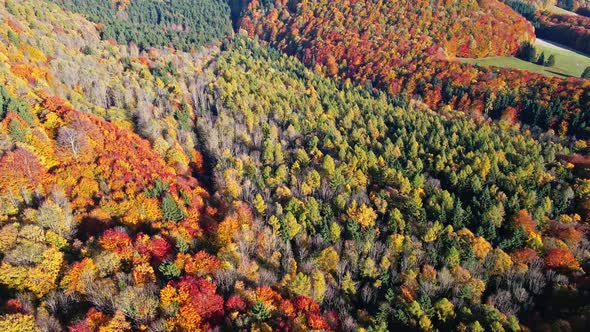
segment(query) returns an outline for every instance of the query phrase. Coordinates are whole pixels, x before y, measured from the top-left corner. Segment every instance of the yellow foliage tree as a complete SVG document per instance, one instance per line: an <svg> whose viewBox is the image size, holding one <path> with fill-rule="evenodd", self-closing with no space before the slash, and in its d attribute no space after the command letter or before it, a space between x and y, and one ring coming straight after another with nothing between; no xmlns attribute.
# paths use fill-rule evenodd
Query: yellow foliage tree
<svg viewBox="0 0 590 332"><path fill-rule="evenodd" d="M475 237L472 243L472 249L474 254L478 259L482 259L486 257L490 251L492 247L490 243L482 237Z"/></svg>
<svg viewBox="0 0 590 332"><path fill-rule="evenodd" d="M511 267L513 263L509 255L502 250L497 248L493 250L492 254L493 256L492 261L492 265L490 271L491 274L496 275L502 275L506 273Z"/></svg>
<svg viewBox="0 0 590 332"><path fill-rule="evenodd" d="M310 295L311 285L310 277L300 272L296 275L290 286L290 290L295 294L304 296L308 296Z"/></svg>
<svg viewBox="0 0 590 332"><path fill-rule="evenodd" d="M336 271L339 260L338 252L332 247L328 247L320 252L319 257L318 255L317 262L318 266L322 271L327 272L332 272Z"/></svg>
<svg viewBox="0 0 590 332"><path fill-rule="evenodd" d="M342 286L341 284L342 290L346 293L355 295L357 290L356 287L357 287L356 282L354 282L351 276L350 272L347 272L344 277L342 281Z"/></svg>
<svg viewBox="0 0 590 332"><path fill-rule="evenodd" d="M25 315L18 313L20 314L2 315L0 317L0 331L7 332L37 332L42 330L36 326L35 323L34 317L29 315Z"/></svg>
<svg viewBox="0 0 590 332"><path fill-rule="evenodd" d="M353 201L350 208L347 210L347 214L350 219L355 221L360 224L363 229L374 226L377 215L373 209L365 204L364 203L359 206L357 205L356 201Z"/></svg>
<svg viewBox="0 0 590 332"><path fill-rule="evenodd" d="M323 302L324 295L326 288L326 282L323 273L319 270L315 270L312 274L312 283L313 289L312 294L311 294L313 299L320 304Z"/></svg>
<svg viewBox="0 0 590 332"><path fill-rule="evenodd" d="M99 328L99 332L115 332L128 331L132 328L130 323L126 321L125 315L120 311L116 311L113 317L106 325Z"/></svg>

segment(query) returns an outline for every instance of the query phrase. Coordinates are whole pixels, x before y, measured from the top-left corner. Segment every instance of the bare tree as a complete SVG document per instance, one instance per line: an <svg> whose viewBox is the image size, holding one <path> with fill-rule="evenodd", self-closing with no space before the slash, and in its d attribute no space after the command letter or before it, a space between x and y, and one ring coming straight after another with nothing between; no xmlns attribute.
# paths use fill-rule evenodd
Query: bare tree
<svg viewBox="0 0 590 332"><path fill-rule="evenodd" d="M73 154L76 160L82 150L87 144L86 136L81 132L77 129L67 127L63 127L58 129L57 143L61 146L70 150Z"/></svg>

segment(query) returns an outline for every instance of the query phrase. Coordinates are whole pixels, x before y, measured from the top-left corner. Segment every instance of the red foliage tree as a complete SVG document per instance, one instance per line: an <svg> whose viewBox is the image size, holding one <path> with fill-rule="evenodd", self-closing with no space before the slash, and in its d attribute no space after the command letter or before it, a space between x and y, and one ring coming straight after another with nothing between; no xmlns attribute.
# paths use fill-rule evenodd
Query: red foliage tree
<svg viewBox="0 0 590 332"><path fill-rule="evenodd" d="M569 250L558 248L551 248L547 253L545 260L545 264L550 268L555 269L576 270L580 268L580 264Z"/></svg>

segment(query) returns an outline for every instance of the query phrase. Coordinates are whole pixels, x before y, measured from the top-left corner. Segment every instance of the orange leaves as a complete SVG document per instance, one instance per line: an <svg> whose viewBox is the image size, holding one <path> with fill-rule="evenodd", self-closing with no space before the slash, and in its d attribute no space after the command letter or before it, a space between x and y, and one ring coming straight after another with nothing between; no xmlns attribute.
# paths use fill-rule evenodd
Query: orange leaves
<svg viewBox="0 0 590 332"><path fill-rule="evenodd" d="M214 256L204 251L200 251L192 257L185 259L184 268L186 273L190 275L201 277L211 274L221 268L221 261Z"/></svg>
<svg viewBox="0 0 590 332"><path fill-rule="evenodd" d="M142 263L135 266L132 273L134 282L137 285L153 282L157 281L156 280L154 269L147 263Z"/></svg>
<svg viewBox="0 0 590 332"><path fill-rule="evenodd" d="M102 249L113 252L121 256L121 258L127 259L131 258L132 252L132 245L130 237L125 233L121 231L113 229L107 229L102 236L99 241L100 245L104 248Z"/></svg>
<svg viewBox="0 0 590 332"><path fill-rule="evenodd" d="M517 264L522 264L527 265L535 259L539 257L539 256L535 250L528 248L524 248L522 249L516 250L515 252L511 253L511 257L514 263Z"/></svg>
<svg viewBox="0 0 590 332"><path fill-rule="evenodd" d="M555 269L576 270L580 268L580 264L569 250L558 248L551 248L547 253L545 260L545 264L550 268Z"/></svg>
<svg viewBox="0 0 590 332"><path fill-rule="evenodd" d="M172 326L178 326L181 330L192 331L197 331L201 329L202 318L199 313L196 307L191 305L185 305L180 308L179 313L173 320L169 320Z"/></svg>
<svg viewBox="0 0 590 332"><path fill-rule="evenodd" d="M92 259L88 258L84 258L81 262L75 262L70 269L66 274L62 280L61 286L67 290L73 292L77 292L83 294L85 293L85 285L81 278L83 274L89 273L93 273L96 271L96 267Z"/></svg>
<svg viewBox="0 0 590 332"><path fill-rule="evenodd" d="M281 296L269 286L262 286L257 288L255 292L257 300L265 304L266 308L277 308L280 304Z"/></svg>
<svg viewBox="0 0 590 332"><path fill-rule="evenodd" d="M454 1L429 1L425 0L377 1L360 0L352 4L348 1L330 2L312 0L299 4L297 10L284 9L279 15L282 0L275 0L264 6L250 5L250 9L242 19L242 27L250 36L257 35L278 49L297 56L309 67L330 76L339 75L363 85L369 82L375 87L393 93L406 92L410 95L418 94L427 105L434 109L448 105L455 109L474 114L483 114L490 110L488 106L495 108L493 117L536 124L534 118L522 114L530 101L541 107L537 92L550 87L548 95L553 101L559 97L566 114L556 113L548 115L553 118L540 126L561 130L567 129L568 134L586 134L585 129L567 125L580 110L579 96L589 91L581 81L567 80L526 73L519 70L481 68L452 61L455 56L472 58L514 54L522 42L534 42L535 32L530 22L497 0L478 1L474 0ZM488 97L491 91L497 97L517 91L519 98L501 105L494 105L498 99ZM453 89L441 92L441 83L452 85Z"/></svg>
<svg viewBox="0 0 590 332"><path fill-rule="evenodd" d="M20 147L5 154L0 159L0 190L4 195L8 194L13 195L19 195L23 189L29 190L33 190L39 186L43 186L48 179L47 171L40 163L36 156L26 149Z"/></svg>
<svg viewBox="0 0 590 332"><path fill-rule="evenodd" d="M23 31L25 31L24 30L19 22L12 18L8 17L5 20L6 23L14 32L19 33Z"/></svg>
<svg viewBox="0 0 590 332"><path fill-rule="evenodd" d="M330 328L325 318L321 314L319 309L319 305L311 299L306 297L301 296L294 300L295 307L301 312L305 314L308 326L312 329L317 330L329 330Z"/></svg>
<svg viewBox="0 0 590 332"><path fill-rule="evenodd" d="M73 188L72 194L78 202L77 205L81 206L90 205L93 203L92 199L94 195L98 193L99 189L98 183L93 179L86 177L82 177L78 182L78 184Z"/></svg>
<svg viewBox="0 0 590 332"><path fill-rule="evenodd" d="M16 75L34 84L38 80L46 80L48 77L48 71L46 67L37 66L33 65L25 64L16 64L11 67L11 71Z"/></svg>
<svg viewBox="0 0 590 332"><path fill-rule="evenodd" d="M240 228L240 226L237 219L231 216L227 216L219 225L216 233L217 239L218 244L223 247L229 245L232 241L234 235Z"/></svg>
<svg viewBox="0 0 590 332"><path fill-rule="evenodd" d="M330 55L327 59L326 62L326 67L328 76L335 76L337 75L339 70L338 65L334 56Z"/></svg>
<svg viewBox="0 0 590 332"><path fill-rule="evenodd" d="M177 314L167 321L172 328L179 328L183 330L187 330L208 329L210 320L218 319L223 316L223 301L222 297L216 294L216 285L203 279L196 279L192 277L183 277L179 282L171 282L160 291L160 299L161 305L165 308L172 306L179 306L180 308Z"/></svg>
<svg viewBox="0 0 590 332"><path fill-rule="evenodd" d="M536 224L535 222L529 214L527 210L520 210L517 214L514 219L514 221L517 227L522 227L527 234L531 233L536 231Z"/></svg>
<svg viewBox="0 0 590 332"><path fill-rule="evenodd" d="M132 0L111 0L112 3L117 6L118 10L123 11L124 11L126 7L130 2Z"/></svg>
<svg viewBox="0 0 590 332"><path fill-rule="evenodd" d="M573 227L566 227L566 228L560 231L559 234L559 238L561 239L569 245L575 245L580 242L583 238L583 234L579 231L577 230Z"/></svg>
<svg viewBox="0 0 590 332"><path fill-rule="evenodd" d="M280 312L283 313L286 317L291 318L291 319L296 317L296 311L295 307L291 301L285 299L281 301L279 308Z"/></svg>
<svg viewBox="0 0 590 332"><path fill-rule="evenodd" d="M306 315L307 322L310 328L314 330L322 330L324 331L329 330L329 326L325 318L318 313L316 312L308 312Z"/></svg>

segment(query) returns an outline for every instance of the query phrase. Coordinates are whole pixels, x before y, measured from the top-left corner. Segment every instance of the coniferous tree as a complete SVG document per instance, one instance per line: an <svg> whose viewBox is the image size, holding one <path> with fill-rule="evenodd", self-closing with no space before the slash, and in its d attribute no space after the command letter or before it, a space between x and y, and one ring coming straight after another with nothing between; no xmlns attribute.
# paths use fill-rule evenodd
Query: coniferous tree
<svg viewBox="0 0 590 332"><path fill-rule="evenodd" d="M170 221L179 221L183 219L183 214L177 204L174 200L171 195L166 195L162 201L162 213L165 220Z"/></svg>
<svg viewBox="0 0 590 332"><path fill-rule="evenodd" d="M545 66L549 67L553 67L555 65L556 61L555 55L551 54L548 58L546 62L545 61Z"/></svg>

